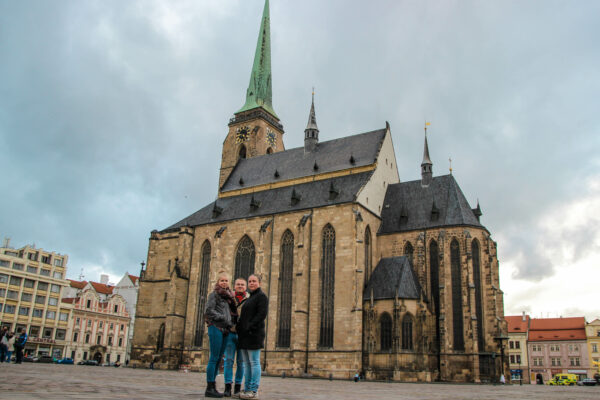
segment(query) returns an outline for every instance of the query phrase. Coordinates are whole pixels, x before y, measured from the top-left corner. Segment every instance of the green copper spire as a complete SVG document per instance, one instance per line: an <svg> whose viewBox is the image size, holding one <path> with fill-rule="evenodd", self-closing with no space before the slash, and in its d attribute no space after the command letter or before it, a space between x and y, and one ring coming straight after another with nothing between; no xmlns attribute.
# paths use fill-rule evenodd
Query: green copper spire
<svg viewBox="0 0 600 400"><path fill-rule="evenodd" d="M246 96L246 101L244 105L237 113L261 107L273 115L278 118L272 107L271 65L270 42L270 30L269 1L265 0L265 4L261 24L250 81Z"/></svg>

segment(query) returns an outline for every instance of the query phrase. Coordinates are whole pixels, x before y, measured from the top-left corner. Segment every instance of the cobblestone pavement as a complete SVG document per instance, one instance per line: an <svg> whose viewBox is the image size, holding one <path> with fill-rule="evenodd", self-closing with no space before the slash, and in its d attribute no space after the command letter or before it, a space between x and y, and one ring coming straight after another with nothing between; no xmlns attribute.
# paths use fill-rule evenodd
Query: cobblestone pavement
<svg viewBox="0 0 600 400"><path fill-rule="evenodd" d="M205 388L205 375L200 373L119 368L25 363L20 365L10 364L0 364L0 399L202 399ZM378 399L476 399L480 400L495 399L583 399L587 400L600 399L600 387L555 387L536 385L508 385L504 386L461 384L422 384L336 381L271 377L262 377L260 399ZM216 381L220 391L223 387L223 378L221 374Z"/></svg>

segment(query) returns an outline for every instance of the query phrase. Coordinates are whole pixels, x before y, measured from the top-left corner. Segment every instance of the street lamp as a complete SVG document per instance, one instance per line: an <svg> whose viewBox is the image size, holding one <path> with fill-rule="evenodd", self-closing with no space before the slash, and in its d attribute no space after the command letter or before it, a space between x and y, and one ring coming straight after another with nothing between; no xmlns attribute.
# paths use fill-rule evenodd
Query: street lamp
<svg viewBox="0 0 600 400"><path fill-rule="evenodd" d="M509 340L508 336L507 336L502 333L495 337L494 336L494 340L498 342L500 348L501 356L501 372L503 376L504 374L504 346L503 342Z"/></svg>

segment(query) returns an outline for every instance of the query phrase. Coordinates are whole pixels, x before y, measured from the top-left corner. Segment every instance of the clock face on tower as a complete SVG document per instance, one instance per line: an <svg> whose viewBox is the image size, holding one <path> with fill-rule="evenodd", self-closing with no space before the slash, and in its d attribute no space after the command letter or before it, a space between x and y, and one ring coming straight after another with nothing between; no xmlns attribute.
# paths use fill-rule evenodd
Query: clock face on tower
<svg viewBox="0 0 600 400"><path fill-rule="evenodd" d="M273 147L274 148L276 148L276 137L277 139L276 133L267 128L266 140L267 144Z"/></svg>
<svg viewBox="0 0 600 400"><path fill-rule="evenodd" d="M236 141L237 143L241 143L249 139L250 128L247 126L243 126L236 129Z"/></svg>

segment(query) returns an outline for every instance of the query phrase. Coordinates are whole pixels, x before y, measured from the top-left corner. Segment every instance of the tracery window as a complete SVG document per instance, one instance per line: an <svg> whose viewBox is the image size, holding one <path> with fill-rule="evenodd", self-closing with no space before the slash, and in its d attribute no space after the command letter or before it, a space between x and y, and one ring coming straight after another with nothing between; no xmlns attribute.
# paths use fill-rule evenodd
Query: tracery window
<svg viewBox="0 0 600 400"><path fill-rule="evenodd" d="M429 273L430 277L430 285L431 297L433 302L435 314L436 328L436 347L439 347L439 335L440 331L439 326L439 322L440 309L439 304L440 300L439 277L439 250L437 242L435 240L431 240L429 247L429 257L430 269Z"/></svg>
<svg viewBox="0 0 600 400"><path fill-rule="evenodd" d="M321 316L320 327L319 346L327 348L333 347L334 309L334 294L335 272L335 231L331 225L327 224L323 230L322 235L321 279L322 283L321 292Z"/></svg>
<svg viewBox="0 0 600 400"><path fill-rule="evenodd" d="M462 285L460 259L460 252L458 240L453 239L450 246L451 256L451 268L452 290L453 327L453 334L454 350L464 351L463 316L462 291Z"/></svg>
<svg viewBox="0 0 600 400"><path fill-rule="evenodd" d="M255 255L255 248L253 243L251 239L246 235L245 235L239 243L237 248L235 262L235 270L234 279L242 278L247 280L249 276L254 273Z"/></svg>
<svg viewBox="0 0 600 400"><path fill-rule="evenodd" d="M291 324L292 292L293 272L293 260L294 238L291 230L286 230L282 236L281 245L279 285L279 306L277 346L283 348L290 348Z"/></svg>
<svg viewBox="0 0 600 400"><path fill-rule="evenodd" d="M413 257L414 249L411 243L409 242L407 242L404 248L404 255L409 259L411 266L413 266L414 268L413 261Z"/></svg>
<svg viewBox="0 0 600 400"><path fill-rule="evenodd" d="M381 351L388 351L392 350L392 319L389 313L385 312L381 314L380 321L380 345Z"/></svg>
<svg viewBox="0 0 600 400"><path fill-rule="evenodd" d="M402 350L413 350L413 317L408 313L403 317L402 324Z"/></svg>
<svg viewBox="0 0 600 400"><path fill-rule="evenodd" d="M157 337L157 341L156 350L158 352L162 351L164 347L165 331L165 325L163 322L160 326Z"/></svg>
<svg viewBox="0 0 600 400"><path fill-rule="evenodd" d="M366 286L369 280L372 273L372 256L371 233L370 228L371 227L367 226L364 237L364 248L365 252L364 257L365 257L364 264L365 277L364 284Z"/></svg>
<svg viewBox="0 0 600 400"><path fill-rule="evenodd" d="M204 319L204 309L206 304L209 278L211 254L211 243L206 239L201 249L201 267L198 286L198 301L197 314L196 327L194 341L194 346L202 346L205 322ZM165 297L166 299L166 292Z"/></svg>
<svg viewBox="0 0 600 400"><path fill-rule="evenodd" d="M473 278L475 287L475 300L477 324L478 328L477 332L478 348L480 352L484 351L484 321L483 317L482 294L481 279L480 256L480 248L478 240L474 239L472 243Z"/></svg>

